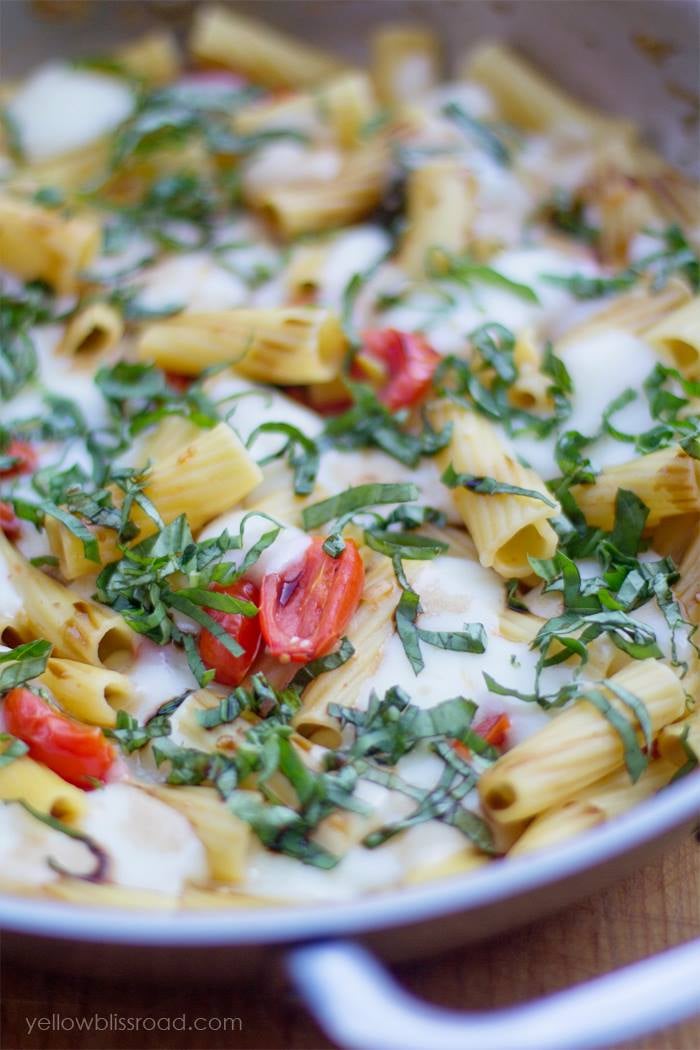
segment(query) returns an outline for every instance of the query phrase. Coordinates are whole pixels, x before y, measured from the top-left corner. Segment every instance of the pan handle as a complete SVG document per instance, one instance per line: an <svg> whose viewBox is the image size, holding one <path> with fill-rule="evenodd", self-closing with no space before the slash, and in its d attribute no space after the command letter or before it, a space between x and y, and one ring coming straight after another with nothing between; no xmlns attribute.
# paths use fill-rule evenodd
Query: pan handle
<svg viewBox="0 0 700 1050"><path fill-rule="evenodd" d="M318 1024L337 1045L348 1050L491 1050L592 1050L646 1035L700 1013L700 938L609 974L530 1003L487 1012L460 1013L427 1004L406 993L368 950L352 942L338 941L312 943L293 949L287 957L287 971Z"/></svg>

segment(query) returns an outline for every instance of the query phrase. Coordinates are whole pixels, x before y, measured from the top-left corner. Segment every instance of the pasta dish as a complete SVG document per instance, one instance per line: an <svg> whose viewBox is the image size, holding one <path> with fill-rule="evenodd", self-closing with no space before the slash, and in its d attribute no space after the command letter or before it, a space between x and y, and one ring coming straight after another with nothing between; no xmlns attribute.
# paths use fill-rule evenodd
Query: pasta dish
<svg viewBox="0 0 700 1050"><path fill-rule="evenodd" d="M573 100L504 44L477 42L451 80L444 80L439 40L424 27L388 24L372 36L365 70L219 7L198 9L185 50L166 32L155 32L109 54L47 63L0 93L0 890L84 904L139 908L204 908L335 901L455 875L549 848L614 818L698 767L700 663L694 625L700 623L700 213L696 185L649 149L632 123Z"/></svg>

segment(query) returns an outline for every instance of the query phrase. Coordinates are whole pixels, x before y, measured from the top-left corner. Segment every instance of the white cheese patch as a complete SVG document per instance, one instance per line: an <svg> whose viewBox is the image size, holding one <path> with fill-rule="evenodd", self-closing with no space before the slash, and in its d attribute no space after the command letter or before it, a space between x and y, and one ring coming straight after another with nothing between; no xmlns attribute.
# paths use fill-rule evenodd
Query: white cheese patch
<svg viewBox="0 0 700 1050"><path fill-rule="evenodd" d="M318 303L340 312L342 307L344 293L350 281L355 274L365 274L385 256L391 247L391 239L386 231L377 226L362 225L351 228L340 234L334 239L323 264L318 299Z"/></svg>
<svg viewBox="0 0 700 1050"><path fill-rule="evenodd" d="M516 333L526 327L533 326L545 333L571 304L572 298L567 290L547 282L541 275L550 274L566 276L579 272L590 273L596 270L592 263L552 248L533 247L508 249L494 256L488 264L492 269L515 282L526 285L535 292L540 302L533 302L508 289L476 279L467 286L451 281L442 282L450 298L438 296L427 288L413 293L400 303L382 314L382 325L406 331L424 330L435 349L444 354L465 354L469 333L485 323L497 322Z"/></svg>
<svg viewBox="0 0 700 1050"><path fill-rule="evenodd" d="M60 875L48 865L49 857L67 871L79 875L87 874L94 869L95 859L86 845L48 826L34 817L17 803L0 803L0 884L20 887L39 886L55 881Z"/></svg>
<svg viewBox="0 0 700 1050"><path fill-rule="evenodd" d="M548 721L548 716L538 707L513 698L492 695L487 688L482 675L487 672L499 681L524 692L533 691L536 656L525 644L507 641L499 633L499 617L504 608L503 586L496 575L473 561L441 555L432 562L406 564L413 584L420 597L423 612L418 619L419 626L432 631L461 631L465 623L482 623L487 636L486 651L482 654L457 653L420 643L425 666L418 676L414 674L397 634L392 635L385 644L380 664L371 681L363 685L356 704L365 707L372 689L380 695L393 686L399 684L419 707L429 708L458 694L478 703L478 717L503 712L508 714L513 725L508 739L514 744ZM546 687L569 677L569 672L553 668Z"/></svg>
<svg viewBox="0 0 700 1050"><path fill-rule="evenodd" d="M317 484L327 493L336 494L347 488L369 483L394 483L410 481L421 490L416 501L443 511L452 523L461 523L450 491L440 480L440 472L433 458L427 457L422 459L417 467L409 469L381 450L369 449L359 452L330 450L322 455Z"/></svg>
<svg viewBox="0 0 700 1050"><path fill-rule="evenodd" d="M301 560L311 542L311 538L301 530L292 526L286 526L280 532L276 539L259 557L255 563L246 573L246 577L259 585L266 573L281 572L285 567ZM238 566L251 548L264 534L276 527L269 519L258 516L248 518L245 527L242 549L227 551L221 560ZM234 510L210 522L200 534L198 538L202 540L216 537L226 530L233 536L239 536L241 524L249 512L244 510Z"/></svg>
<svg viewBox="0 0 700 1050"><path fill-rule="evenodd" d="M108 878L123 886L176 894L182 891L186 883L206 880L209 873L205 850L188 821L177 811L135 787L125 784L114 784L88 795L88 808L82 822L82 830L99 844L109 856Z"/></svg>
<svg viewBox="0 0 700 1050"><path fill-rule="evenodd" d="M176 307L196 311L220 310L242 306L247 300L247 286L241 278L218 266L207 254L200 252L186 252L158 263L143 274L141 280L141 290L138 296L138 305L149 310L163 310Z"/></svg>
<svg viewBox="0 0 700 1050"><path fill-rule="evenodd" d="M133 693L125 706L140 722L144 722L154 714L162 704L189 689L196 689L196 683L187 663L186 655L183 650L172 646L162 647L144 638L140 641L136 658L127 673L133 688Z"/></svg>
<svg viewBox="0 0 700 1050"><path fill-rule="evenodd" d="M284 185L314 181L329 181L337 176L341 168L342 158L338 150L328 147L313 149L301 143L285 140L271 143L258 150L245 166L244 179L245 183L256 191L272 186Z"/></svg>
<svg viewBox="0 0 700 1050"><path fill-rule="evenodd" d="M75 68L59 63L52 63L42 67L27 79L8 104L8 112L18 131L23 152L29 161L38 161L82 147L111 132L131 114L135 103L134 93L122 79Z"/></svg>

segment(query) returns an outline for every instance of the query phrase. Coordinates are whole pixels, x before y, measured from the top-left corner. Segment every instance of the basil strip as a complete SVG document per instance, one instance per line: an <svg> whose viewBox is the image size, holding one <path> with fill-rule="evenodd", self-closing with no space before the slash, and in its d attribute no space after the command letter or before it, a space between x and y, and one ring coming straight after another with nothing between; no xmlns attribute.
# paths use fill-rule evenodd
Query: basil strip
<svg viewBox="0 0 700 1050"><path fill-rule="evenodd" d="M479 476L467 473L457 473L451 463L442 474L441 479L449 488L464 487L471 491L481 494L502 494L515 495L539 500L548 506L556 509L557 504L547 496L537 490L524 488L506 483L487 476Z"/></svg>
<svg viewBox="0 0 700 1050"><path fill-rule="evenodd" d="M14 649L0 654L0 694L22 685L44 672L52 647L51 643L45 640L35 640L19 645Z"/></svg>
<svg viewBox="0 0 700 1050"><path fill-rule="evenodd" d="M376 505L405 502L418 498L419 491L416 485L408 483L366 484L350 488L337 495L304 508L302 512L302 520L305 531L315 529L332 520L364 509Z"/></svg>

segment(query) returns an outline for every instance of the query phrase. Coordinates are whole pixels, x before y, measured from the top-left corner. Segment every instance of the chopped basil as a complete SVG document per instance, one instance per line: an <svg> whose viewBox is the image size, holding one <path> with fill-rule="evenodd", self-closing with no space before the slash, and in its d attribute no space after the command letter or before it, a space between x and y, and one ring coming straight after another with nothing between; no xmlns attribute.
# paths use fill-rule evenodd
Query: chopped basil
<svg viewBox="0 0 700 1050"><path fill-rule="evenodd" d="M479 147L500 165L507 167L512 163L511 151L504 141L504 136L497 131L494 127L469 115L458 103L452 101L445 104L442 108L443 115L454 122L457 127L469 138L475 141Z"/></svg>
<svg viewBox="0 0 700 1050"><path fill-rule="evenodd" d="M320 675L336 669L346 663L354 654L355 650L348 638L342 638L337 649L302 666L294 676L290 684L291 688L303 689Z"/></svg>
<svg viewBox="0 0 700 1050"><path fill-rule="evenodd" d="M448 444L451 433L451 424L437 432L424 419L421 431L404 427L409 417L406 410L391 412L378 398L370 386L347 379L346 383L354 401L353 406L346 411L328 420L322 435L323 447L332 447L342 451L377 447L407 467L415 467L423 456L432 456Z"/></svg>
<svg viewBox="0 0 700 1050"><path fill-rule="evenodd" d="M581 199L562 187L557 187L540 209L542 217L554 227L570 236L587 244L594 244L599 240L600 230L588 222L585 205Z"/></svg>
<svg viewBox="0 0 700 1050"><path fill-rule="evenodd" d="M16 759L21 757L27 753L29 749L27 744L18 738L6 732L0 732L0 745L2 746L0 752L0 769L8 765Z"/></svg>
<svg viewBox="0 0 700 1050"><path fill-rule="evenodd" d="M474 475L466 473L457 473L450 463L442 475L441 479L449 488L464 487L471 491L481 494L500 494L515 495L538 500L555 509L557 504L547 496L537 490L524 488L500 481L491 477Z"/></svg>
<svg viewBox="0 0 700 1050"><path fill-rule="evenodd" d="M7 652L0 653L0 694L22 685L44 672L52 647L50 642L43 640L35 640L20 645Z"/></svg>
<svg viewBox="0 0 700 1050"><path fill-rule="evenodd" d="M294 490L297 495L307 495L313 491L320 463L320 455L317 443L291 424L283 422L267 422L259 425L252 431L246 443L248 448L251 448L259 434L276 433L286 436L287 440L278 451L270 454L260 461L261 465L286 455L288 463L294 474Z"/></svg>
<svg viewBox="0 0 700 1050"><path fill-rule="evenodd" d="M302 512L302 522L306 530L316 529L330 521L348 517L366 510L371 507L384 504L405 502L416 499L420 492L413 483L375 483L352 487L339 494L304 508Z"/></svg>
<svg viewBox="0 0 700 1050"><path fill-rule="evenodd" d="M679 741L686 757L685 763L677 769L670 783L674 783L679 779L695 771L700 764L700 757L694 749L689 740L690 726L686 725L681 734Z"/></svg>
<svg viewBox="0 0 700 1050"><path fill-rule="evenodd" d="M659 238L663 243L663 247L637 261L629 267L611 276L602 277L574 274L567 276L542 273L541 278L549 283L566 288L575 297L581 299L597 298L616 292L626 291L636 284L640 278L646 275L652 278L652 290L660 290L673 274L681 274L696 292L700 287L700 261L678 226L672 225L660 232L648 230L648 234Z"/></svg>
<svg viewBox="0 0 700 1050"><path fill-rule="evenodd" d="M79 879L90 882L102 882L106 879L109 863L109 858L103 849L93 840L83 833L52 816L37 809L24 800L18 800L18 804L35 819L39 821L55 831L59 832L72 839L81 843L88 849L94 860L94 868L87 873L72 872L66 869L53 858L47 858L48 866L61 875Z"/></svg>
<svg viewBox="0 0 700 1050"><path fill-rule="evenodd" d="M429 278L455 282L470 287L474 282L490 285L506 291L527 302L539 304L540 300L533 288L520 282L515 281L491 267L473 260L468 256L457 256L437 245L428 249L426 268Z"/></svg>

